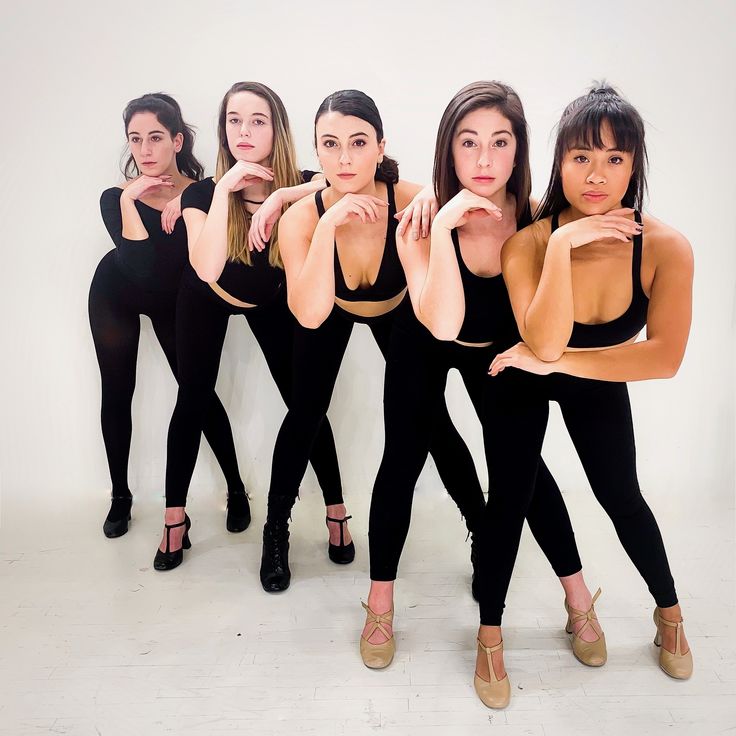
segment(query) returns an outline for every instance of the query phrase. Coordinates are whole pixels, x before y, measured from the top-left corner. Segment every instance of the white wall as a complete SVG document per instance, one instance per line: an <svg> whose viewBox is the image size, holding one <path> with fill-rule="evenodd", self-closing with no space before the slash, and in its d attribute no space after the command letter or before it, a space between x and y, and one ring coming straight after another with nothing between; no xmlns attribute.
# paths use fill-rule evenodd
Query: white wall
<svg viewBox="0 0 736 736"><path fill-rule="evenodd" d="M48 1L5 6L0 24L2 179L0 183L0 306L2 314L0 485L5 500L99 499L109 484L99 425L99 377L86 315L87 292L96 264L111 245L99 216L99 192L120 180L117 165L124 138L120 115L126 101L145 92L165 90L180 100L186 119L200 128L196 151L213 173L217 103L230 83L244 79L262 80L280 93L289 110L302 165L315 166L311 142L313 112L327 93L352 86L372 94L383 114L389 152L400 160L404 178L428 181L437 122L451 95L466 82L492 77L512 84L523 98L532 130L532 161L536 194L544 190L551 162L551 130L564 105L601 77L617 85L647 119L651 163L649 211L688 235L696 253L695 316L687 357L676 379L632 386L642 487L686 505L712 499L732 506L734 450L734 134L734 4L727 2L614 3L474 2L446 4L383 2L192 2L120 3ZM284 409L244 320L232 319L217 387L233 421L244 476L250 491L266 494L273 443ZM356 329L341 373L331 411L348 494L368 493L380 458L382 362L366 328ZM143 497L162 494L166 432L176 389L148 323L144 319L134 417L131 487ZM585 482L568 439L555 414L545 454L563 487L585 493ZM482 467L480 432L459 381L454 376L448 392L452 411ZM194 484L211 489L222 484L208 449L201 454ZM437 489L433 470L424 479Z"/></svg>

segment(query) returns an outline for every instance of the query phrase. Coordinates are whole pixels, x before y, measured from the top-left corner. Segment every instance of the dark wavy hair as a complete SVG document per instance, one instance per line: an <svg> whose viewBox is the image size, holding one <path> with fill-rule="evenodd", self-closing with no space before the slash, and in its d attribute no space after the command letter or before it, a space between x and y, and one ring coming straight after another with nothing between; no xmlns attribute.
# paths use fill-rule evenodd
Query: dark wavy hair
<svg viewBox="0 0 736 736"><path fill-rule="evenodd" d="M521 101L517 94L510 86L498 81L478 81L467 85L457 92L446 107L439 124L436 142L433 172L434 189L440 208L460 191L460 183L455 172L452 149L452 140L459 123L464 116L478 109L495 108L510 121L516 142L515 166L507 184L507 191L516 197L516 222L530 220L529 199L531 188L531 173L529 159L529 140L528 127Z"/></svg>
<svg viewBox="0 0 736 736"><path fill-rule="evenodd" d="M384 137L383 126L381 117L373 99L359 90L349 89L334 92L323 100L317 111L314 122L315 128L320 117L329 112L337 112L343 115L356 117L369 123L376 131L379 143ZM399 179L398 161L384 154L382 162L377 166L375 177L376 180L387 183L397 183ZM315 148L316 146L316 132L315 134Z"/></svg>
<svg viewBox="0 0 736 736"><path fill-rule="evenodd" d="M622 206L641 210L647 189L647 177L648 160L646 148L644 123L638 111L612 87L602 83L593 86L588 93L577 98L566 107L558 124L552 173L545 193L534 218L540 219L559 213L570 205L563 192L561 169L563 157L573 148L604 148L601 133L604 123L609 126L617 149L633 155L633 168L629 185L622 199Z"/></svg>
<svg viewBox="0 0 736 736"><path fill-rule="evenodd" d="M184 121L180 107L174 98L164 93L148 93L129 102L123 112L123 120L127 137L130 120L136 113L149 112L155 115L160 123L170 134L172 138L181 132L184 140L181 150L176 154L176 161L178 169L184 176L196 180L200 180L205 170L194 155L193 150L195 135L193 128ZM121 168L126 179L131 179L141 174L131 153Z"/></svg>

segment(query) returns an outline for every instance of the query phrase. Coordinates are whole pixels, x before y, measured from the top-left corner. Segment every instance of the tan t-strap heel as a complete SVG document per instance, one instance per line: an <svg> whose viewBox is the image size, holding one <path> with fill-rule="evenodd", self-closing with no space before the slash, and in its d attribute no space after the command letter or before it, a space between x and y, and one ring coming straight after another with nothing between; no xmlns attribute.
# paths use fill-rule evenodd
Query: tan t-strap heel
<svg viewBox="0 0 736 736"><path fill-rule="evenodd" d="M564 605L569 617L565 628L567 633L572 635L572 647L575 657L582 663L588 666L595 667L604 665L607 660L607 651L605 637L601 630L598 639L592 642L585 641L581 638L584 631L589 627L594 630L592 626L592 621L598 621L594 608L594 604L602 592L600 587L593 597L591 607L585 612L572 608L565 598ZM576 633L574 626L582 621L586 621Z"/></svg>
<svg viewBox="0 0 736 736"><path fill-rule="evenodd" d="M683 619L676 623L665 619L661 616L658 606L654 611L653 618L657 631L654 641L655 645L660 648L659 657L659 664L662 670L671 677L678 679L689 679L693 671L693 658L690 650L683 654L681 650L681 633L683 629ZM674 654L662 646L662 639L660 625L676 628L676 645Z"/></svg>
<svg viewBox="0 0 736 736"><path fill-rule="evenodd" d="M360 642L360 653L364 664L368 667L374 669L381 669L387 667L391 662L395 653L395 640L392 632L390 635L384 624L392 625L393 615L393 608L383 614L376 614L361 600L361 604L367 613L366 624L372 625L366 636L361 635ZM371 644L368 640L378 629L388 640L379 644Z"/></svg>
<svg viewBox="0 0 736 736"><path fill-rule="evenodd" d="M510 685L508 674L505 674L503 678L499 680L496 676L492 660L492 653L503 649L503 640L498 644L491 647L486 647L478 637L477 642L479 650L485 653L487 657L489 671L490 681L486 681L475 672L474 681L474 686L477 694L481 701L488 707L496 709L501 709L506 707L510 701Z"/></svg>

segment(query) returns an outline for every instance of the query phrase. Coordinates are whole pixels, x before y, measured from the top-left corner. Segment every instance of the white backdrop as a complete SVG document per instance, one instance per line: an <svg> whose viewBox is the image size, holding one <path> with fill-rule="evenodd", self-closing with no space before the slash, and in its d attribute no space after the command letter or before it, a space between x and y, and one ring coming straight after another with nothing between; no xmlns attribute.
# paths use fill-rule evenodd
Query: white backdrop
<svg viewBox="0 0 736 736"><path fill-rule="evenodd" d="M316 166L311 140L313 114L324 95L352 86L373 95L382 113L390 154L399 159L403 178L423 182L429 179L437 122L451 95L465 83L482 78L500 79L515 87L523 99L532 131L532 161L535 194L543 192L551 164L551 131L564 105L601 77L619 87L647 120L651 165L649 211L688 235L696 253L695 316L687 357L676 379L632 386L642 488L680 506L708 501L732 507L734 468L734 157L734 4L727 2L614 3L469 2L431 7L429 3L261 2L161 2L140 4L44 1L4 6L0 25L2 172L0 195L2 332L0 482L4 502L25 500L35 504L102 498L109 483L99 424L99 376L87 319L87 292L96 264L111 245L98 213L100 191L120 181L117 165L124 139L120 113L128 100L148 91L166 91L178 98L187 120L199 128L196 152L211 175L214 166L216 113L219 100L232 82L249 79L265 82L281 95L289 111L302 166ZM274 439L285 410L244 319L231 319L217 387L234 425L243 476L251 493L266 494ZM382 450L381 392L384 365L366 327L355 329L330 410L348 496L369 493ZM130 481L139 498L163 493L166 430L175 399L175 385L145 317L139 357ZM587 493L585 480L557 412L553 414L545 456L564 489ZM485 477L479 427L456 374L448 389L449 406ZM223 484L208 448L202 450L194 481L195 492L220 493ZM435 471L428 465L420 488L440 493Z"/></svg>

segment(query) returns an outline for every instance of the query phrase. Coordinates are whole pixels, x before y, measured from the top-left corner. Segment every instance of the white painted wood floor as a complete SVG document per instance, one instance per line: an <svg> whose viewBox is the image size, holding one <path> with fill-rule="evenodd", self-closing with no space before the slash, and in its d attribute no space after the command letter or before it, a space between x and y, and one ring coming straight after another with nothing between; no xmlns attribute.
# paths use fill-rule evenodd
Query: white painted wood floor
<svg viewBox="0 0 736 736"><path fill-rule="evenodd" d="M672 681L657 668L649 594L620 547L610 524L588 491L566 495L591 588L605 590L597 607L609 644L609 662L602 669L588 669L574 661L565 633L561 589L530 535L525 535L507 607L505 638L514 699L506 712L489 711L475 698L472 683L477 610L469 591L469 550L462 523L450 499L426 486L417 491L412 528L400 571L395 621L398 647L395 662L384 672L367 671L359 659L357 641L364 617L359 602L368 592L367 498L349 499L358 551L355 563L341 568L328 561L321 499L311 490L296 506L292 528L292 586L284 595L263 593L257 579L265 498L255 497L253 526L240 536L225 532L223 506L213 494L193 493L190 504L192 549L179 569L161 574L150 567L162 526L162 502L139 499L128 535L107 541L100 530L108 506L103 493L82 509L78 502L50 510L4 502L0 538L0 735L63 734L70 736L123 736L157 734L300 734L317 736L491 734L543 736L736 733L736 644L734 640L734 508L671 509L664 497L649 498L665 535L695 657L696 673L690 682Z"/></svg>

